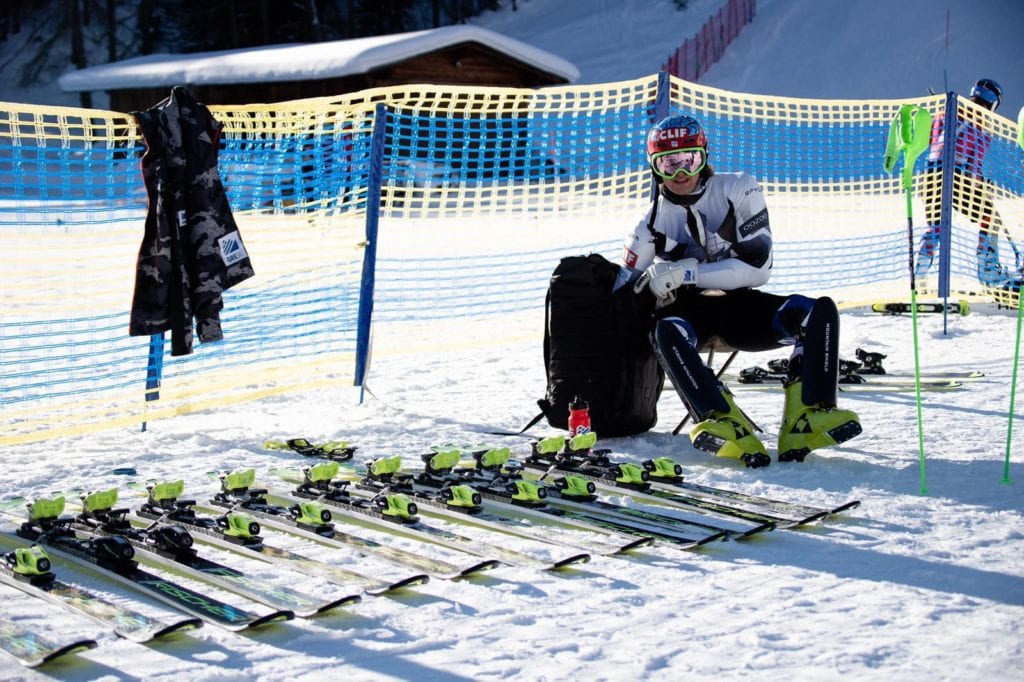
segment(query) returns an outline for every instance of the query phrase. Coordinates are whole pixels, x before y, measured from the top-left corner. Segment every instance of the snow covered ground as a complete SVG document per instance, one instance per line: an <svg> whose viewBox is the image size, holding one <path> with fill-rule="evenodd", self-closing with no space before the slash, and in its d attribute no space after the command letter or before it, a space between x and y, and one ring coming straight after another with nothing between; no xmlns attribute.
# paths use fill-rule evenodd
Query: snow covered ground
<svg viewBox="0 0 1024 682"><path fill-rule="evenodd" d="M85 620L24 600L8 588L0 588L1 608L58 633L99 635L101 648L49 670L63 679L322 679L325 669L357 679L737 679L742 677L811 679L1018 679L1024 670L1020 631L1024 624L1024 577L1021 568L1024 417L1018 409L1009 485L1002 484L1015 317L1005 312L952 318L944 336L941 316L921 317L923 365L931 371L978 368L987 376L956 392L923 394L927 495L921 495L914 392L846 394L843 404L860 412L866 432L844 446L812 456L804 463L750 470L694 452L685 437L668 434L684 413L670 390L661 401L661 421L653 433L605 442L627 460L672 455L694 481L823 506L859 498L862 507L818 527L776 531L749 542L721 542L694 552L663 546L629 556L599 557L579 569L557 574L507 566L463 583L438 580L403 596L371 598L338 614L237 635L208 626L194 637L144 646L116 639ZM482 429L519 427L531 414L543 381L538 347L528 343L483 353L462 351L410 359L370 385L376 396L358 407L347 390L291 396L150 424L147 433L129 430L8 450L4 457L3 489L36 496L78 485L91 490L120 485L131 506L142 501L122 485L130 478L184 478L191 496L203 498L217 486L204 472L255 466L261 481L279 485L267 470L307 464L299 455L263 449L266 438L349 439L364 457L420 454L439 442L495 442L525 455L525 438L488 438ZM912 370L910 318L845 312L841 347L846 358L859 346L888 354L888 370ZM739 390L738 401L764 429L771 448L781 413L781 393ZM232 562L312 593L336 593L312 577L290 576L235 557ZM383 568L339 550L322 550L324 559L341 565ZM0 657L0 677L37 679L9 659ZM112 598L154 614L160 607L116 589ZM76 569L60 573L107 592L108 584ZM739 356L737 369L784 355L780 353ZM115 467L137 468L138 477L115 476Z"/></svg>
<svg viewBox="0 0 1024 682"><path fill-rule="evenodd" d="M100 648L38 672L28 672L0 651L0 679L287 679L530 680L725 679L1016 680L1024 677L1024 570L1019 559L1024 549L1024 415L1017 401L1008 485L1004 477L1016 316L981 305L968 317L920 318L921 365L930 372L979 369L987 376L955 392L923 394L926 495L922 493L914 392L846 394L841 404L859 411L866 433L840 447L813 455L805 462L751 470L695 452L685 436L669 435L684 413L671 389L662 396L659 425L649 434L604 442L628 461L668 455L682 462L689 480L812 504L832 505L858 498L862 507L817 527L774 531L749 542L723 542L692 552L661 546L625 557L599 557L577 570L556 574L507 566L462 583L438 580L400 596L371 598L340 613L237 635L209 626L192 636L144 646L117 639L91 623L0 586L0 614L43 628L52 636L87 635L99 638ZM538 339L498 348L451 349L435 354L381 359L370 374L371 393L361 405L352 389L285 396L150 424L146 432L130 429L7 449L1 454L0 491L34 497L78 486L91 490L120 485L127 505L142 501L123 485L133 478L184 478L191 496L203 498L217 486L205 472L255 466L261 480L276 484L268 469L306 465L298 455L263 448L266 438L346 439L359 447L357 459L402 454L409 460L441 442L494 442L525 454L526 439L485 436L488 428L516 429L533 415L545 381ZM776 55L799 38L810 54L817 45L797 16L820 22L814 1L762 0L755 20L707 82L727 88L796 96L898 97L914 95L937 80L933 68L908 91L865 90L892 70L876 50L849 42L858 71L816 81L823 90L786 91L792 61L740 60L740 49ZM884 353L888 370L913 370L911 319L844 310L840 354L851 358L858 347ZM1016 41L1005 49L972 50L993 60L956 76L957 84L983 74L1001 80L1019 105L1024 99L1020 46ZM737 401L765 430L772 451L782 406L781 393L737 390ZM60 563L60 574L152 615L166 613L160 605ZM962 12L996 13L998 30L1019 35L1022 15L1017 3L951 3L955 32ZM231 562L308 592L333 594L323 583L232 557ZM541 20L563 4L550 0L520 0L519 19L543 35ZM624 35L645 35L663 28L636 1L623 4L644 20L647 33L628 23L630 12L615 14ZM929 37L878 20L871 46ZM333 549L321 555L333 564L385 568L381 563ZM876 16L889 14L889 5L865 0L834 4ZM656 70L660 60L613 73L589 81L639 76ZM588 74L585 55L574 36L563 53ZM781 352L739 356L734 370L786 355ZM621 3L578 3L592 20ZM609 52L603 38L591 32L594 54ZM114 469L131 466L138 476L116 475ZM764 65L760 76L751 75L753 61Z"/></svg>

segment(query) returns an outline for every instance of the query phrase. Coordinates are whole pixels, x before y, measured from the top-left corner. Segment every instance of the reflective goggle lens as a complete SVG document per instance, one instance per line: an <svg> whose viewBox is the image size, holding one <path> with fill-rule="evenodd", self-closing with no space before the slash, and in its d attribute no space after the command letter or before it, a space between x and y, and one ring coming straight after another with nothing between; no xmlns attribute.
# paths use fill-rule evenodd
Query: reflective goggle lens
<svg viewBox="0 0 1024 682"><path fill-rule="evenodd" d="M653 167L656 173L663 178L673 180L681 173L691 177L699 174L706 164L706 157L705 152L702 148L696 147L677 150L672 150L656 154L653 160Z"/></svg>

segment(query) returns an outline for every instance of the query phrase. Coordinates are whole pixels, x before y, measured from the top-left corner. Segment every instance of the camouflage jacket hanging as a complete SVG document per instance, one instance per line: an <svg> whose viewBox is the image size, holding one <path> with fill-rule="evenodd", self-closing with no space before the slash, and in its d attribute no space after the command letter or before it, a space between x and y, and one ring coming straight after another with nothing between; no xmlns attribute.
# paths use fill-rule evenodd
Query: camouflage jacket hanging
<svg viewBox="0 0 1024 682"><path fill-rule="evenodd" d="M183 87L173 87L170 97L144 112L133 112L148 146L141 162L149 202L143 241L139 252L129 334L135 336L171 331L171 355L184 355L193 352L193 319L201 343L223 339L219 314L223 307L222 292L254 275L253 270L233 217L216 165L221 125L203 104L196 101Z"/></svg>

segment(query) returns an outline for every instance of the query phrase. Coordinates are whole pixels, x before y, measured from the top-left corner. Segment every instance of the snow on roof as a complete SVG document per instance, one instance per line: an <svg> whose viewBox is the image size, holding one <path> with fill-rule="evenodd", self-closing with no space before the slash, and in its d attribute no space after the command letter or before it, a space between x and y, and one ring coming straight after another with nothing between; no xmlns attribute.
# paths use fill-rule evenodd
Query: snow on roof
<svg viewBox="0 0 1024 682"><path fill-rule="evenodd" d="M85 91L168 86L184 84L217 84L311 80L353 75L439 49L466 42L480 43L545 72L559 76L571 83L579 78L580 72L572 63L553 54L502 34L472 25L460 25L420 31L312 44L278 45L247 49L186 54L155 54L76 70L59 76L59 85L63 91Z"/></svg>

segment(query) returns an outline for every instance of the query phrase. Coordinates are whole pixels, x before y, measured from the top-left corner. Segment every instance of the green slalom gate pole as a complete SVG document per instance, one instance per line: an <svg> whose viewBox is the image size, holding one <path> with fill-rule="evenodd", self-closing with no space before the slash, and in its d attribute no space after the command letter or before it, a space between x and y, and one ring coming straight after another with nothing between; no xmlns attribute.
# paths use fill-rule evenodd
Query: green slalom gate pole
<svg viewBox="0 0 1024 682"><path fill-rule="evenodd" d="M1011 449L1015 403L1015 396L1018 372L1022 326L1022 317L1024 317L1024 306L1022 306L1022 297L1024 293L1018 288L1018 308L1014 358L1012 374L1008 414L1008 422L1005 457L1002 483L1008 485L1013 484L1009 476L1011 455ZM1018 130L1017 141L1020 148L1024 151L1024 107L1022 107L1018 116Z"/></svg>
<svg viewBox="0 0 1024 682"><path fill-rule="evenodd" d="M891 123L883 163L886 172L891 172L899 159L903 155L902 184L905 192L908 229L910 287L913 339L920 470L920 491L923 496L927 494L922 411L921 380L918 335L918 324L914 262L913 213L913 171L916 160L929 144L932 117L929 111L918 105L905 104L901 106Z"/></svg>

